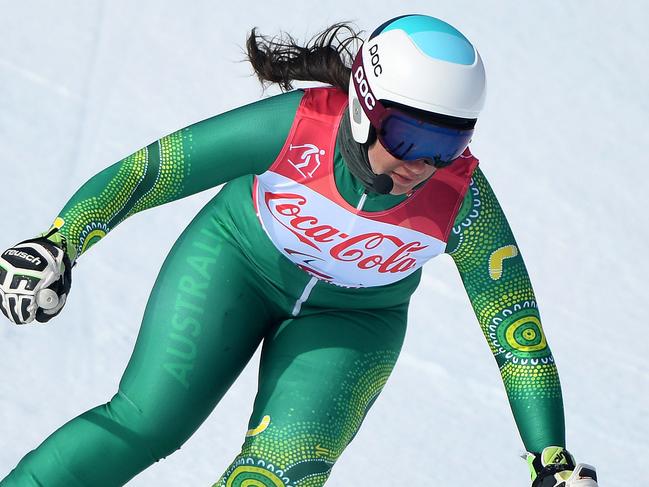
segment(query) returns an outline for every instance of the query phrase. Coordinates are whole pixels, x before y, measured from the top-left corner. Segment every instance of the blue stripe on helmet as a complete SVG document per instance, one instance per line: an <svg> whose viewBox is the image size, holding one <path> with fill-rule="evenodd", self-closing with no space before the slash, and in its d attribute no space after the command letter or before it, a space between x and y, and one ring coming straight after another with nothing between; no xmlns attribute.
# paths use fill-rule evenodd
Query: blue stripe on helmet
<svg viewBox="0 0 649 487"><path fill-rule="evenodd" d="M384 32L397 29L405 31L421 51L433 58L464 65L472 65L475 61L475 51L472 45L463 34L452 26L441 20L433 17L422 15L406 15L391 20L382 25L373 33L372 37Z"/></svg>

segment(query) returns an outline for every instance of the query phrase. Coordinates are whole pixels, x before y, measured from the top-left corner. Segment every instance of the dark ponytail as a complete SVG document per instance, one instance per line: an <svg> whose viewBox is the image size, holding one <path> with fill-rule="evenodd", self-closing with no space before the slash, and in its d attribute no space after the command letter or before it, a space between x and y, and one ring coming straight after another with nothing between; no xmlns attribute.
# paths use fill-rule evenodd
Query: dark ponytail
<svg viewBox="0 0 649 487"><path fill-rule="evenodd" d="M293 88L293 81L315 81L333 85L347 92L353 59L361 41L358 32L346 21L331 26L310 40L306 46L299 46L291 35L285 33L277 37L268 37L258 34L256 28L252 29L246 43L248 59L261 83L278 83L283 90L287 91Z"/></svg>

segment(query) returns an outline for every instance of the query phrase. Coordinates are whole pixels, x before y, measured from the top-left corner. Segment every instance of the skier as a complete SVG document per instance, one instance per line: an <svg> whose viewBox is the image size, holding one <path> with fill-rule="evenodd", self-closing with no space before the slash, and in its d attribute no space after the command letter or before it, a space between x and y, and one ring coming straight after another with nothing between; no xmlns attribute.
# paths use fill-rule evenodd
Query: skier
<svg viewBox="0 0 649 487"><path fill-rule="evenodd" d="M468 145L485 98L485 72L478 51L457 29L439 19L423 15L405 15L385 22L353 53L357 34L346 24L335 24L303 47L291 39L267 39L253 29L247 41L248 56L260 81L280 83L285 93L227 112L168 135L94 176L71 197L48 232L5 251L0 258L0 308L13 323L46 322L61 312L70 291L72 268L80 257L125 219L140 211L228 183L196 216L168 254L149 299L134 351L114 398L65 424L20 461L0 486L118 486L178 448L194 433L235 380L259 344L263 341L258 390L242 450L214 486L240 485L314 487L324 485L335 462L356 433L395 365L404 337L409 300L419 281L424 262L447 252L455 262L483 332L499 366L515 421L525 446L533 487L596 487L595 468L577 463L566 449L561 388L523 259L499 204ZM293 80L320 81L332 86L290 91Z"/></svg>

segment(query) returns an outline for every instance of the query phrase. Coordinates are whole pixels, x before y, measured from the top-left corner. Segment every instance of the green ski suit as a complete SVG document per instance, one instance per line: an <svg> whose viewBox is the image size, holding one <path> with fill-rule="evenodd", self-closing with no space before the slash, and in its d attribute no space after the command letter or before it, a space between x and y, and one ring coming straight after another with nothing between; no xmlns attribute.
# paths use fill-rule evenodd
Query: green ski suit
<svg viewBox="0 0 649 487"><path fill-rule="evenodd" d="M266 172L281 151L304 93L295 90L225 113L166 136L94 176L75 193L54 222L73 262L130 215L228 182L219 193L204 207L178 239L164 263L150 297L134 351L114 398L68 422L22 459L0 486L95 487L123 485L148 466L178 449L199 428L263 341L258 391L243 448L215 486L312 487L324 485L335 461L353 438L389 376L399 354L405 333L409 300L419 281L421 269L391 285L349 289L317 280L280 254L259 223L251 197L254 176ZM542 331L535 299L525 266L505 217L482 171L476 168L445 250L454 259L481 327L498 364L521 437L528 451L540 451L547 445L564 445L564 424L561 392L556 367ZM333 162L336 188L347 203L356 207L365 191L361 183L350 174L337 146ZM401 203L407 196L365 194L364 211L381 211Z"/></svg>

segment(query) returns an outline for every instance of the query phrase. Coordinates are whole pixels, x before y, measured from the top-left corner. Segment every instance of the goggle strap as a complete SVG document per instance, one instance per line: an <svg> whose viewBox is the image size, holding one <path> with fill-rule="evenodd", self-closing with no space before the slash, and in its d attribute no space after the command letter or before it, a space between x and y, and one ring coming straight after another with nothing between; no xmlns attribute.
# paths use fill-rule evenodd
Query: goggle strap
<svg viewBox="0 0 649 487"><path fill-rule="evenodd" d="M363 111L368 118L371 124L377 131L380 130L380 122L385 113L386 109L374 94L368 81L363 64L363 47L362 45L352 65L352 79L357 97Z"/></svg>

